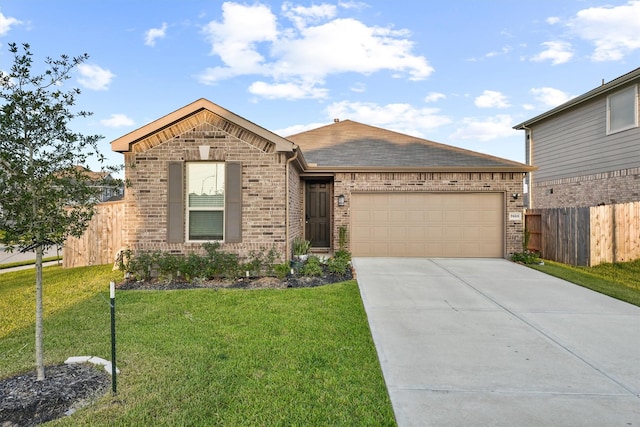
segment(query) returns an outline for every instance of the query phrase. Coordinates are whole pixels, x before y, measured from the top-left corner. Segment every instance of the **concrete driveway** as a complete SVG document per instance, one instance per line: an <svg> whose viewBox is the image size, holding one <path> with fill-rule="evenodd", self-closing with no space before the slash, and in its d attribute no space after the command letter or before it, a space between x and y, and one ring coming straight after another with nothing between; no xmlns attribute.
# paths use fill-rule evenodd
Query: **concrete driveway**
<svg viewBox="0 0 640 427"><path fill-rule="evenodd" d="M353 260L365 308L396 417L399 426L640 426L640 308L622 302L502 259L437 259L357 258Z"/></svg>

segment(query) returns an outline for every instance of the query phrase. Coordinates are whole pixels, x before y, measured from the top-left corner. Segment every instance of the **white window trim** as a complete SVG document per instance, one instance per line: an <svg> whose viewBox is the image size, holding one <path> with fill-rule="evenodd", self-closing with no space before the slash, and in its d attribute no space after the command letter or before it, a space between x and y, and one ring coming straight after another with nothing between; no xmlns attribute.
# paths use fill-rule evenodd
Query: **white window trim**
<svg viewBox="0 0 640 427"><path fill-rule="evenodd" d="M611 94L607 96L606 107L606 135L610 135L638 127L639 125L638 102L638 86L636 83L635 85L628 87ZM610 101L611 97L625 91L630 90L631 88L634 92L634 123L630 125L620 128L613 130L611 128L611 119L610 112L611 114Z"/></svg>
<svg viewBox="0 0 640 427"><path fill-rule="evenodd" d="M208 161L204 162L197 162L187 162L185 169L185 194L184 201L185 223L185 243L196 243L201 244L205 242L217 242L224 243L226 226L226 199L222 208L210 207L189 207L189 165L198 163L199 164L205 163L212 164L222 164L225 166L223 169L223 176L226 175L226 168L225 162ZM190 239L190 217L189 213L192 211L223 211L222 235L222 239L218 240L208 240L198 239L196 240ZM226 181L225 183L225 195L226 193Z"/></svg>

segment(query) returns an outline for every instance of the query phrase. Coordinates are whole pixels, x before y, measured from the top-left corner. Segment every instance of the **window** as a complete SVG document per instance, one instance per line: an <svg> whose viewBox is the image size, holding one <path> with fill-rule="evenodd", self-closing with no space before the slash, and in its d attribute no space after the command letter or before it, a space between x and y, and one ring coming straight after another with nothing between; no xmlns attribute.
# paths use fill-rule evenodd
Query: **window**
<svg viewBox="0 0 640 427"><path fill-rule="evenodd" d="M186 173L187 186L186 221L188 240L224 240L225 180L225 164L218 162L192 162L187 164Z"/></svg>
<svg viewBox="0 0 640 427"><path fill-rule="evenodd" d="M609 134L633 128L638 126L638 112L637 89L637 84L612 94L607 97L607 134Z"/></svg>

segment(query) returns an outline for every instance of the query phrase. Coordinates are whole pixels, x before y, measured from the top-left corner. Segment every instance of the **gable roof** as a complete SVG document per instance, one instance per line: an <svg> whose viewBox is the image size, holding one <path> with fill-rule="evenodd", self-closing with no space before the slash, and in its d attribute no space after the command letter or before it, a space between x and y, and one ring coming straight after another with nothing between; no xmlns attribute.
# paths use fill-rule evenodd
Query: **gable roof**
<svg viewBox="0 0 640 427"><path fill-rule="evenodd" d="M147 140L142 151L158 144L191 129L195 126L213 120L212 113L219 120L230 124L233 126L225 126L225 131L235 136L245 138L247 130L269 144L275 144L275 151L291 152L296 147L290 141L231 112L206 99L202 98L173 112L143 126L111 142L112 150L118 152L128 152L133 151L133 146L138 143Z"/></svg>
<svg viewBox="0 0 640 427"><path fill-rule="evenodd" d="M348 120L344 120L322 127L286 137L301 148L310 169L332 171L376 170L415 171L514 171L523 172L533 170L530 166L521 163L450 146L400 133Z"/></svg>
<svg viewBox="0 0 640 427"><path fill-rule="evenodd" d="M615 90L636 80L640 80L640 68L636 68L636 69L594 89L584 94L574 98L563 104L513 127L515 130L522 130L529 126L561 112L572 108L582 103L590 100L596 97Z"/></svg>

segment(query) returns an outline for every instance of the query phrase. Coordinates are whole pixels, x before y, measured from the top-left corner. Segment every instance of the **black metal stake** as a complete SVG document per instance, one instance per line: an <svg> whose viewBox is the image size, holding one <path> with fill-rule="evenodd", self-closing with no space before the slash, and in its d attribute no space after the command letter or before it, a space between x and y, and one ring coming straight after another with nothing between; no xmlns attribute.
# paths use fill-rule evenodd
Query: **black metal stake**
<svg viewBox="0 0 640 427"><path fill-rule="evenodd" d="M117 392L116 363L116 345L115 312L115 284L112 280L110 283L110 301L111 323L111 364L112 386L112 392L114 396Z"/></svg>

